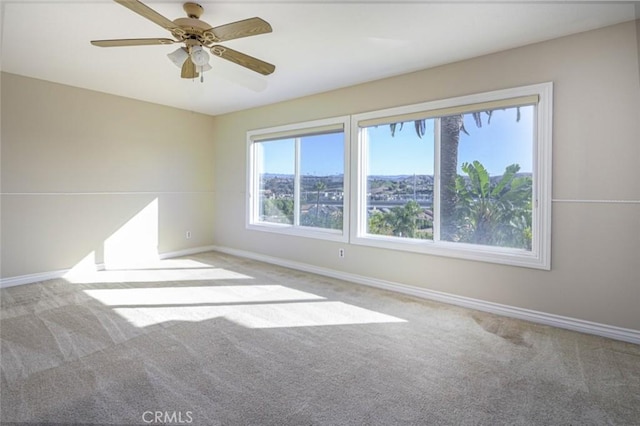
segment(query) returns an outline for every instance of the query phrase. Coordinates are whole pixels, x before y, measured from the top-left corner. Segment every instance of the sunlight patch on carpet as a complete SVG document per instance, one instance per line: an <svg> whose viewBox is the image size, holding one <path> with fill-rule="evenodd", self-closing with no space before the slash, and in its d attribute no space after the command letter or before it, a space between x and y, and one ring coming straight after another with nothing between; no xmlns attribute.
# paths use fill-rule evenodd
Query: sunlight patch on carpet
<svg viewBox="0 0 640 426"><path fill-rule="evenodd" d="M123 317L130 323L137 327L146 327L151 325L175 321L183 321L198 322L218 318L222 318L248 328L257 329L292 327L325 326L407 322L405 320L341 302L331 301L313 302L272 303L241 305L152 307L118 308L113 310Z"/></svg>
<svg viewBox="0 0 640 426"><path fill-rule="evenodd" d="M325 299L320 296L278 285L244 285L240 286L216 286L182 287L134 288L100 289L88 289L83 292L107 306L116 307L141 307L148 306L172 309L176 307L182 309L187 308L191 305L212 305L258 303Z"/></svg>
<svg viewBox="0 0 640 426"><path fill-rule="evenodd" d="M79 274L69 274L64 277L67 281L77 284L106 283L112 283L127 282L131 283L150 282L169 282L215 280L240 279L253 279L253 277L221 268L197 268L173 269L155 269L151 266L148 266L143 269L106 270L89 272L85 271Z"/></svg>

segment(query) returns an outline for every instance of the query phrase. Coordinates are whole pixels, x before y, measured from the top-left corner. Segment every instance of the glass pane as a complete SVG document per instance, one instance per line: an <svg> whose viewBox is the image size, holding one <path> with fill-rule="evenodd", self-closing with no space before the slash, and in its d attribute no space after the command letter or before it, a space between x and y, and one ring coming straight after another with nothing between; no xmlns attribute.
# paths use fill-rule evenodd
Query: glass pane
<svg viewBox="0 0 640 426"><path fill-rule="evenodd" d="M301 137L300 142L300 163L301 185L299 213L300 217L300 225L313 227L343 230L344 176L344 132Z"/></svg>
<svg viewBox="0 0 640 426"><path fill-rule="evenodd" d="M290 139L256 143L256 165L258 180L259 203L258 208L260 221L274 223L293 224L294 216L294 177L295 155L295 141Z"/></svg>
<svg viewBox="0 0 640 426"><path fill-rule="evenodd" d="M434 120L422 120L417 122L409 122L369 127L362 130L367 132L368 148L366 155L368 159L367 186L367 233L402 238L433 239L433 184L434 148Z"/></svg>
<svg viewBox="0 0 640 426"><path fill-rule="evenodd" d="M498 110L445 117L441 117L441 195L440 199L441 225L441 239L447 241L515 248L530 250L532 234L532 189L534 117L534 106L523 106Z"/></svg>

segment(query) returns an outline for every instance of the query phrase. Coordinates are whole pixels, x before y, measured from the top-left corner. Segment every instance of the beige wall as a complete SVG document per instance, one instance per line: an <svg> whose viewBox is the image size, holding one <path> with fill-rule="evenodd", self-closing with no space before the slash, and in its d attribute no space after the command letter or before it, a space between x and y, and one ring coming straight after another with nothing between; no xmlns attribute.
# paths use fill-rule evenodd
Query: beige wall
<svg viewBox="0 0 640 426"><path fill-rule="evenodd" d="M256 109L215 117L216 160L214 229L216 245L247 251L350 273L508 305L622 327L640 330L640 180L637 173L640 160L640 81L636 22L616 26L512 50L406 75L369 83ZM547 81L554 81L554 98L552 271L545 271L401 252L245 230L246 172L246 130L366 111ZM346 247L346 259L340 260L336 255L338 247Z"/></svg>
<svg viewBox="0 0 640 426"><path fill-rule="evenodd" d="M153 220L157 241L156 252L165 253L213 244L213 119L208 116L4 73L1 82L2 121L1 138L1 271L4 278L71 268L88 254L95 251L97 263L103 261L104 241L157 199ZM192 231L192 238L187 240L184 233Z"/></svg>
<svg viewBox="0 0 640 426"><path fill-rule="evenodd" d="M93 251L97 262L103 261L105 240L157 199L157 252L164 253L214 244L418 287L622 327L640 329L640 184L637 174L640 155L640 64L638 40L640 21L568 37L432 69L216 118L4 73L1 78L1 276L5 278L69 268ZM543 271L262 233L245 229L246 169L246 130L366 111L546 81L555 83L552 271ZM337 247L345 247L347 258L341 261L336 257ZM193 239L184 239L186 230L193 232Z"/></svg>

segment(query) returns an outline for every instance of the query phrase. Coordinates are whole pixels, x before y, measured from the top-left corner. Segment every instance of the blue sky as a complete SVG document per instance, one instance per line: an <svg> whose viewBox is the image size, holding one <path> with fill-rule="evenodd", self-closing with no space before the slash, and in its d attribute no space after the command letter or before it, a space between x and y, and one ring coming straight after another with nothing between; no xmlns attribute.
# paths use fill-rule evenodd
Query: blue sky
<svg viewBox="0 0 640 426"><path fill-rule="evenodd" d="M325 135L309 136L302 139L301 150L301 174L306 175L330 175L343 174L344 162L344 137L342 133L334 133ZM266 173L289 174L294 174L294 142L292 138L286 141L263 142L264 163L267 167Z"/></svg>
<svg viewBox="0 0 640 426"><path fill-rule="evenodd" d="M307 137L302 139L301 148L301 175L328 175L343 174L344 154L344 136L341 132L333 134Z"/></svg>
<svg viewBox="0 0 640 426"><path fill-rule="evenodd" d="M461 133L458 151L458 172L462 174L460 167L465 162L480 161L491 175L501 175L507 165L519 163L522 172L532 172L532 149L533 107L521 107L521 121L517 121L516 108L494 111L490 124L487 124L487 115L482 113L482 127L477 127L471 114L465 114L465 127L469 134ZM428 120L426 133L421 140L416 135L413 122L407 122L392 138L388 124L369 129L370 147L370 175L433 174L434 139L433 130L433 120Z"/></svg>
<svg viewBox="0 0 640 426"><path fill-rule="evenodd" d="M521 172L532 172L533 111L534 107L521 107L521 120L516 122L516 108L494 111L490 124L487 124L487 116L482 113L483 127L477 127L471 115L465 115L465 127L471 135L461 134L458 157L459 172L462 163L478 160L485 166L491 175L499 175L503 173L506 166L517 162L521 167ZM413 122L406 123L392 138L388 124L369 128L370 148L369 173L373 175L390 175L433 174L433 119L427 122L427 132L421 140L415 133ZM302 144L301 169L303 175L327 175L342 174L343 155L342 134L332 134L305 137ZM264 142L266 173L292 174L294 161L293 141L290 143Z"/></svg>

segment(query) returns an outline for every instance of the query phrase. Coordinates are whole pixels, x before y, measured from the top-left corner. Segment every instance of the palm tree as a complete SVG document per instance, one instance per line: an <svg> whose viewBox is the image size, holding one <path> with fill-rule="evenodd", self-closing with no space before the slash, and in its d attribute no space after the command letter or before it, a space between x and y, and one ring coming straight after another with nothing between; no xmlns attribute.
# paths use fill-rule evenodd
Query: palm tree
<svg viewBox="0 0 640 426"><path fill-rule="evenodd" d="M326 189L326 185L324 181L318 180L315 184L314 189L315 189L317 193L316 202L316 223L318 222L319 212L320 210L319 205L320 197L320 193Z"/></svg>
<svg viewBox="0 0 640 426"><path fill-rule="evenodd" d="M391 210L390 223L393 228L393 231L396 236L408 238L415 238L418 227L418 216L422 210L419 204L415 200L410 200L403 206L399 207L395 207Z"/></svg>
<svg viewBox="0 0 640 426"><path fill-rule="evenodd" d="M464 129L463 120L463 115L454 115L452 116L442 117L440 121L441 132L440 161L440 215L441 219L440 236L442 240L451 241L456 231L454 220L455 209L456 205L456 197L455 184L457 176L458 148L460 137L460 131Z"/></svg>
<svg viewBox="0 0 640 426"><path fill-rule="evenodd" d="M441 221L440 230L440 239L452 242L456 235L457 229L455 218L456 204L456 186L458 159L458 149L461 131L469 135L464 126L464 114L458 114L449 116L440 117L440 136L441 140L440 147L440 217ZM424 136L426 129L426 120L414 120L414 127L418 138ZM471 112L472 116L477 127L482 127L482 112ZM390 123L391 137L395 135L396 128L398 123ZM493 111L483 111L488 117L486 124L490 124ZM520 110L518 106L516 121L520 122Z"/></svg>

